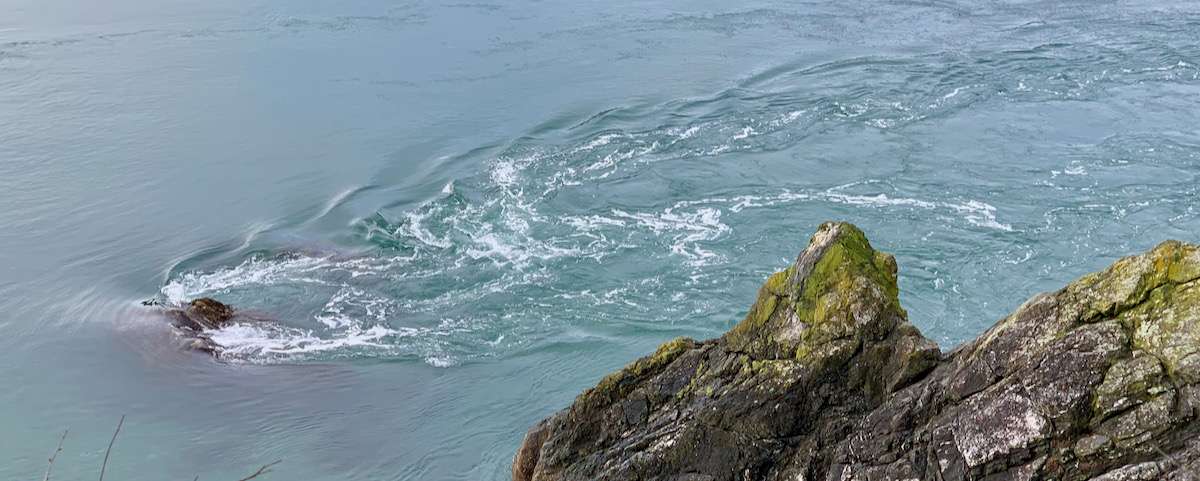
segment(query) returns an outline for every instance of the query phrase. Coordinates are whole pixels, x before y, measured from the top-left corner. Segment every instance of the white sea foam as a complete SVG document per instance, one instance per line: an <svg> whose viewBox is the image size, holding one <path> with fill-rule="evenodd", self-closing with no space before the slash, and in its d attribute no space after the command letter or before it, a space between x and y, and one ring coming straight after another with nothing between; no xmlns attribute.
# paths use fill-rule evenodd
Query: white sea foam
<svg viewBox="0 0 1200 481"><path fill-rule="evenodd" d="M458 361L448 358L431 356L424 359L425 363L429 365L434 367L445 368L453 367L458 365Z"/></svg>
<svg viewBox="0 0 1200 481"><path fill-rule="evenodd" d="M323 281L308 276L296 275L326 266L336 266L337 262L330 262L328 258L298 256L291 258L252 258L235 267L218 270L210 273L198 272L188 272L169 282L160 290L162 294L171 305L180 305L204 294L224 291L230 288L249 284L270 285L285 279L298 282L322 283Z"/></svg>
<svg viewBox="0 0 1200 481"><path fill-rule="evenodd" d="M317 320L331 329L359 327L359 321L346 314L347 309L355 309L360 315L378 322L386 322L395 309L395 304L393 300L375 295L359 288L344 284L341 289L327 301L321 313L316 315Z"/></svg>
<svg viewBox="0 0 1200 481"><path fill-rule="evenodd" d="M420 331L406 331L390 329L382 326L375 326L365 329L351 329L335 337L327 338L318 337L312 331L286 326L271 324L237 324L210 332L211 338L219 347L216 352L219 357L231 360L245 359L264 356L292 356L324 352L354 347L388 348L391 344L380 342L384 337L414 335Z"/></svg>
<svg viewBox="0 0 1200 481"><path fill-rule="evenodd" d="M996 208L988 204L973 200L961 203L934 201L902 197L891 197L885 194L865 195L849 194L839 191L848 185L817 192L794 192L786 191L770 195L745 195L728 198L705 199L699 203L718 204L728 204L728 211L737 213L746 209L767 207L798 201L822 201L869 207L882 208L906 207L927 210L944 210L964 214L963 219L973 225L1011 232L1012 226L996 221Z"/></svg>
<svg viewBox="0 0 1200 481"><path fill-rule="evenodd" d="M615 216L632 220L637 224L659 234L669 233L671 237L670 253L686 256L694 266L709 264L724 258L719 254L701 247L699 243L713 241L730 231L730 227L720 221L722 210L715 208L707 207L691 211L678 211L677 209L684 206L677 205L660 213L631 213L616 209L612 211Z"/></svg>
<svg viewBox="0 0 1200 481"><path fill-rule="evenodd" d="M589 215L585 216L566 216L562 218L562 221L580 231L592 231L607 227L625 227L626 223L620 220L598 215Z"/></svg>
<svg viewBox="0 0 1200 481"><path fill-rule="evenodd" d="M685 140L693 137L700 132L700 126L691 126L687 128L674 134L678 140Z"/></svg>
<svg viewBox="0 0 1200 481"><path fill-rule="evenodd" d="M1070 175L1075 175L1077 176L1082 175L1086 175L1087 171L1085 167L1081 165L1071 165L1063 170L1063 174Z"/></svg>
<svg viewBox="0 0 1200 481"><path fill-rule="evenodd" d="M913 207L930 210L938 208L938 203L923 200L908 198L890 198L885 194L880 194L872 196L866 195L853 195L836 192L825 192L819 196L825 200L847 204L856 205L878 207L891 207L896 206Z"/></svg>
<svg viewBox="0 0 1200 481"><path fill-rule="evenodd" d="M880 194L872 196L864 195L852 195L834 191L827 191L812 197L830 201L856 205L880 207L909 207L930 210L946 209L965 214L964 218L969 224L1005 231L1012 231L1012 226L997 221L995 215L996 208L989 204L973 200L962 203L932 201L910 198L891 198L884 194Z"/></svg>
<svg viewBox="0 0 1200 481"><path fill-rule="evenodd" d="M734 140L739 140L748 138L753 135L757 135L759 133L749 126L745 126L739 134L734 135L732 138Z"/></svg>
<svg viewBox="0 0 1200 481"><path fill-rule="evenodd" d="M595 149L609 144L614 140L622 137L622 134L604 134L590 141L571 150L571 154L576 154L591 151Z"/></svg>
<svg viewBox="0 0 1200 481"><path fill-rule="evenodd" d="M407 222L401 223L397 228L395 235L412 237L429 246L445 249L449 248L453 245L450 240L444 237L440 238L428 230L423 227L422 223L431 215L438 212L418 209L404 213L404 217Z"/></svg>
<svg viewBox="0 0 1200 481"><path fill-rule="evenodd" d="M220 359L232 362L266 363L306 358L313 354L352 348L387 349L394 345L394 338L431 334L426 330L411 328L392 328L388 324L398 312L395 301L350 284L330 282L335 278L352 279L394 271L398 266L412 261L412 257L347 257L294 255L251 258L236 266L208 272L199 271L183 273L170 281L160 290L169 305L180 306L194 298L227 295L234 291L250 291L281 286L312 286L305 289L314 295L329 291L329 298L313 319L325 327L319 332L279 322L238 323L205 333L217 344L216 354Z"/></svg>
<svg viewBox="0 0 1200 481"><path fill-rule="evenodd" d="M703 156L715 156L728 151L732 150L732 146L728 145L718 145L707 150L700 154Z"/></svg>
<svg viewBox="0 0 1200 481"><path fill-rule="evenodd" d="M963 91L972 86L961 86L963 87L958 87L949 93L943 95L942 99L947 100L952 98L956 96Z"/></svg>
<svg viewBox="0 0 1200 481"><path fill-rule="evenodd" d="M606 155L598 161L584 168L583 172L590 172L600 170L607 170L594 179L601 179L609 177L620 164L628 160L637 158L651 153L660 148L660 144L657 140L647 144L644 142L638 142L638 145L626 150L617 150Z"/></svg>
<svg viewBox="0 0 1200 481"><path fill-rule="evenodd" d="M506 161L497 161L493 166L490 173L493 181L502 186L512 185L517 182L519 169L517 165L514 161L508 160Z"/></svg>
<svg viewBox="0 0 1200 481"><path fill-rule="evenodd" d="M999 223L995 216L996 208L989 204L972 200L962 204L943 204L959 212L967 214L964 218L971 224L1003 231L1008 232L1012 231L1011 225Z"/></svg>
<svg viewBox="0 0 1200 481"><path fill-rule="evenodd" d="M690 199L663 206L590 207L582 211L561 210L563 194L580 185L591 192L628 177L647 165L721 153L773 140L772 135L810 114L807 108L769 115L761 121L713 122L634 133L607 133L570 149L524 151L485 161L477 177L446 183L440 194L414 209L392 215L391 222L367 231L400 245L407 258L376 255L350 259L315 255L253 258L231 268L177 275L161 290L169 302L177 305L199 296L284 285L282 291L298 287L312 294L312 319L304 319L313 330L274 324L234 326L214 332L213 339L224 346L221 357L242 362L286 362L346 349L400 352L437 367L450 367L472 357L457 349L492 349L521 342L522 324L561 315L561 303L620 306L644 310L646 294L633 288L604 286L596 291L564 292L558 278L564 264L610 256L675 257L682 260L689 287L713 282L708 266L727 264L731 249L722 243L733 235L739 213L799 202L834 203L873 209L934 211L939 218L957 218L974 226L1010 232L1011 226L998 222L994 206L974 200L921 199L886 193L887 187L867 181L823 190L792 190ZM477 319L451 310L532 286L552 288L546 299L528 298L520 312ZM357 280L362 276L391 276L438 287L410 297L372 290L372 279ZM846 116L856 117L878 107L907 112L898 102L889 106L869 101L840 106ZM966 85L943 96L942 101L964 94ZM866 114L863 121L895 121ZM422 319L407 324L432 327L401 327L415 315ZM696 296L676 296L677 303Z"/></svg>
<svg viewBox="0 0 1200 481"><path fill-rule="evenodd" d="M802 109L789 112L773 120L768 124L772 127L779 128L794 122L799 119L809 111L806 109Z"/></svg>

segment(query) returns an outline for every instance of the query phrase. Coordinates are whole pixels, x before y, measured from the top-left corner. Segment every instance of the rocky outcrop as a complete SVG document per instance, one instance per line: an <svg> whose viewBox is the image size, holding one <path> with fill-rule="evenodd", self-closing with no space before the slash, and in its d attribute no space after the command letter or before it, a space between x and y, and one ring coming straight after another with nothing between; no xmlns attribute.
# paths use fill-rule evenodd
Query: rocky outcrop
<svg viewBox="0 0 1200 481"><path fill-rule="evenodd" d="M211 339L210 332L233 324L246 323L278 322L263 317L254 312L237 309L210 298L205 297L196 299L180 307L166 307L162 311L170 321L174 329L175 338L182 347L214 354L222 347Z"/></svg>
<svg viewBox="0 0 1200 481"><path fill-rule="evenodd" d="M179 309L170 309L166 311L174 320L174 324L179 327L198 331L218 329L229 323L234 318L234 308L213 299L205 297L196 299Z"/></svg>
<svg viewBox="0 0 1200 481"><path fill-rule="evenodd" d="M1200 263L1200 247L1171 240L1146 253L1122 259L1102 272L1089 275L1056 292L1037 295L979 337L944 355L909 322L897 299L896 264L892 256L874 250L859 229L847 223L825 223L791 268L773 275L761 289L746 318L721 338L700 342L680 337L578 395L573 405L531 428L513 462L513 480L872 480L1125 480L1200 479Z"/></svg>

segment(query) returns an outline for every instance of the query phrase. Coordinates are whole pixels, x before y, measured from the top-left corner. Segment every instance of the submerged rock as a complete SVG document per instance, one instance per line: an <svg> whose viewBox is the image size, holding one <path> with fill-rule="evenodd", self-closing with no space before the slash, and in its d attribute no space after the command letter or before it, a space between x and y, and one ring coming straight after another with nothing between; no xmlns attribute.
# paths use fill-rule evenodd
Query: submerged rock
<svg viewBox="0 0 1200 481"><path fill-rule="evenodd" d="M193 300L182 308L167 310L175 320L175 324L182 327L198 331L209 329L218 329L230 321L233 317L234 312L233 308L213 299L205 297Z"/></svg>
<svg viewBox="0 0 1200 481"><path fill-rule="evenodd" d="M205 297L194 300L178 308L170 307L163 311L171 321L176 338L183 347L213 354L221 347L212 340L209 331L220 329L233 324L244 323L276 322L232 307L210 298Z"/></svg>
<svg viewBox="0 0 1200 481"><path fill-rule="evenodd" d="M770 277L745 318L723 337L702 342L678 338L584 391L571 406L531 428L515 457L512 472L515 481L596 479L729 480L1119 480L1200 479L1194 467L1200 463L1200 247L1171 240L1053 292L1035 296L983 334L944 355L910 323L898 300L894 257L874 250L859 229L847 223L824 223L792 267Z"/></svg>

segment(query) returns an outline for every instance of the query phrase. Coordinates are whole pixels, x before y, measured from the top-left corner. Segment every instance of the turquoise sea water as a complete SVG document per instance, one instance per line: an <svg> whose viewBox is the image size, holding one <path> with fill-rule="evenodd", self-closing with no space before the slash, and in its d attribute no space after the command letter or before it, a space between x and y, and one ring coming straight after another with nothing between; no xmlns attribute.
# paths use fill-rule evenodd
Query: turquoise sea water
<svg viewBox="0 0 1200 481"><path fill-rule="evenodd" d="M849 220L864 229L875 246L898 257L902 300L912 321L946 350L978 334L1033 294L1059 286L1169 237L1200 243L1200 4L1195 2L991 1L501 3L250 1L10 0L0 2L0 479L41 479L63 429L70 429L51 479L94 479L120 415L128 415L109 459L106 480L236 480L279 458L268 480L503 480L524 431L609 373L677 336L715 337L741 319L765 276L788 265L822 220ZM273 313L286 327L224 330L219 360L174 348L165 322L140 302L178 303L200 295Z"/></svg>

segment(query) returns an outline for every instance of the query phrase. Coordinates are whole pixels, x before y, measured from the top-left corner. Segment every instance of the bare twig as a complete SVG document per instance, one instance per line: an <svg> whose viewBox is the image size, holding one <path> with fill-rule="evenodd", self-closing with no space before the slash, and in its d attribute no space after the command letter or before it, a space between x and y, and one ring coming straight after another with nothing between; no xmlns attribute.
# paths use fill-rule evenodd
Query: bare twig
<svg viewBox="0 0 1200 481"><path fill-rule="evenodd" d="M101 471L99 481L102 481L111 449L120 430L126 415L122 415L121 419L111 440L109 445L103 462Z"/></svg>
<svg viewBox="0 0 1200 481"><path fill-rule="evenodd" d="M268 469L270 467L280 463L282 459L276 461L263 466L254 474L250 476L238 481L247 481L251 479L255 478L262 474L272 472L272 470Z"/></svg>
<svg viewBox="0 0 1200 481"><path fill-rule="evenodd" d="M50 459L49 457L49 465L45 476L43 481L49 481L52 468L54 462L56 458L58 453L61 452L61 447L64 440L67 435L68 431L64 429L64 433L62 436L54 453Z"/></svg>

